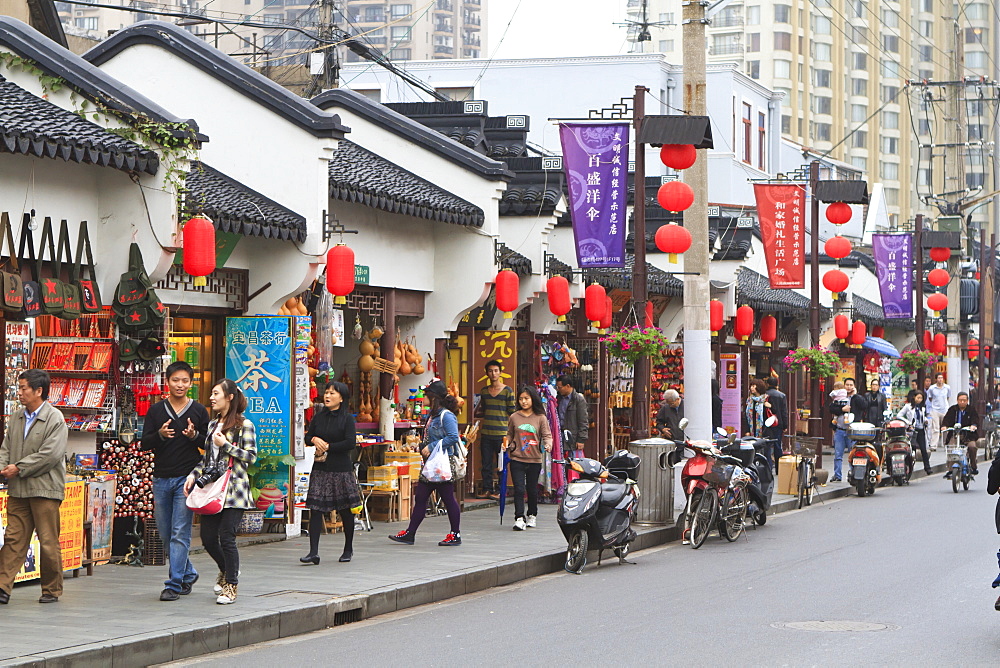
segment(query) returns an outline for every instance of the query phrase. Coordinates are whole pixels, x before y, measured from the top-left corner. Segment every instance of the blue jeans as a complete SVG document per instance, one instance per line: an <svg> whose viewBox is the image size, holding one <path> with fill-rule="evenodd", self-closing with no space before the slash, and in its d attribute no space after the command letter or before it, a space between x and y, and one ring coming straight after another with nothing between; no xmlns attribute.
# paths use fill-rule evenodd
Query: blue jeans
<svg viewBox="0 0 1000 668"><path fill-rule="evenodd" d="M186 506L184 491L186 476L173 478L155 478L153 485L155 518L159 534L167 549L169 560L169 579L164 582L165 588L180 592L183 584L193 582L197 577L197 573L189 559L189 553L193 514Z"/></svg>
<svg viewBox="0 0 1000 668"><path fill-rule="evenodd" d="M834 457L834 467L833 478L842 479L842 463L845 451L849 448L848 434L846 430L840 429L834 429L834 446L835 450Z"/></svg>

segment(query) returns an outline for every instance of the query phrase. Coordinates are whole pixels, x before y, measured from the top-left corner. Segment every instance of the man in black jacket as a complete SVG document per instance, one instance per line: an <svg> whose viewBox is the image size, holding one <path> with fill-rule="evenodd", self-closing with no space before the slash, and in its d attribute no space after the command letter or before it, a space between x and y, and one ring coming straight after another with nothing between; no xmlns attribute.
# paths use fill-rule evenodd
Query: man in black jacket
<svg viewBox="0 0 1000 668"><path fill-rule="evenodd" d="M957 403L949 407L941 421L942 428L953 427L959 432L958 442L967 445L967 455L970 470L973 475L978 474L977 458L978 452L977 444L980 422L978 414L974 406L970 405L968 393L960 392L956 398ZM944 439L944 444L949 445L955 432L948 432ZM971 427L972 431L958 431L959 428ZM950 470L944 477L951 478Z"/></svg>
<svg viewBox="0 0 1000 668"><path fill-rule="evenodd" d="M187 397L193 378L193 368L185 362L179 361L168 366L166 373L169 395L167 399L152 406L145 417L140 449L154 451L154 511L159 534L168 551L169 577L160 596L160 601L175 601L181 595L189 594L198 575L189 559L190 538L193 516L185 502L184 485L187 477L201 459L200 449L205 445L209 417L205 407Z"/></svg>
<svg viewBox="0 0 1000 668"><path fill-rule="evenodd" d="M768 401L771 405L771 412L777 419L777 423L773 426L764 428L765 437L776 442L771 444L775 470L777 473L778 461L783 453L783 435L789 426L787 396L778 389L778 378L769 375L766 379Z"/></svg>
<svg viewBox="0 0 1000 668"><path fill-rule="evenodd" d="M559 397L557 406L563 438L563 451L573 449L582 450L589 435L589 410L585 397L574 390L574 379L570 376L565 374L557 377L556 386Z"/></svg>
<svg viewBox="0 0 1000 668"><path fill-rule="evenodd" d="M867 401L857 391L855 380L847 377L843 382L848 394L848 401L846 405L836 401L831 401L827 408L835 418L834 433L834 472L830 482L838 482L842 480L842 463L844 454L849 445L849 440L846 435L849 423L846 418L848 414L852 414L855 420L860 421L868 407Z"/></svg>
<svg viewBox="0 0 1000 668"><path fill-rule="evenodd" d="M684 416L681 397L676 389L666 389L663 394L663 402L655 418L655 425L662 438L671 440L678 444L683 444L684 435L679 423Z"/></svg>

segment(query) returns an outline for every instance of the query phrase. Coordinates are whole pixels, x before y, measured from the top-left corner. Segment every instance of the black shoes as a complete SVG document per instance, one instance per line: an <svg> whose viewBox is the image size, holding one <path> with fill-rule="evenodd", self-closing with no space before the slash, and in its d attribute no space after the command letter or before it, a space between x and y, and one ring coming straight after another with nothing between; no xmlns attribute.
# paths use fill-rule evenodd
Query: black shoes
<svg viewBox="0 0 1000 668"><path fill-rule="evenodd" d="M440 546L458 546L462 544L461 537L459 533L449 533L444 539L437 544Z"/></svg>
<svg viewBox="0 0 1000 668"><path fill-rule="evenodd" d="M10 594L5 591L0 590L0 604L8 604L10 599Z"/></svg>
<svg viewBox="0 0 1000 668"><path fill-rule="evenodd" d="M949 471L943 476L945 480L946 479L951 479L952 475L952 473L953 472Z"/></svg>
<svg viewBox="0 0 1000 668"><path fill-rule="evenodd" d="M161 593L159 600L162 601L175 601L179 599L179 593L173 590L165 588Z"/></svg>
<svg viewBox="0 0 1000 668"><path fill-rule="evenodd" d="M352 559L353 554L353 550L345 550L338 560L343 563L350 562Z"/></svg>
<svg viewBox="0 0 1000 668"><path fill-rule="evenodd" d="M415 534L406 529L388 537L391 541L409 545L413 545L415 541Z"/></svg>
<svg viewBox="0 0 1000 668"><path fill-rule="evenodd" d="M300 558L300 562L305 564L310 563L317 566L320 562L320 557L317 555L307 555L307 556Z"/></svg>
<svg viewBox="0 0 1000 668"><path fill-rule="evenodd" d="M39 603L54 603L58 602L59 598L49 593L44 593L38 600Z"/></svg>
<svg viewBox="0 0 1000 668"><path fill-rule="evenodd" d="M195 574L194 579L186 583L182 583L181 588L180 595L186 595L190 594L193 588L193 585L197 582L199 578L198 574Z"/></svg>

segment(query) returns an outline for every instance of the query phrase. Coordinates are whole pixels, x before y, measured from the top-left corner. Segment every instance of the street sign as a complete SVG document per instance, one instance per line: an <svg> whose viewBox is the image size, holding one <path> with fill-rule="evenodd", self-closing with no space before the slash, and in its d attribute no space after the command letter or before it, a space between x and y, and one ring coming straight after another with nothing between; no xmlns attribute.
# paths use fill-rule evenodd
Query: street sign
<svg viewBox="0 0 1000 668"><path fill-rule="evenodd" d="M370 267L365 265L355 265L355 284L368 285L370 280Z"/></svg>

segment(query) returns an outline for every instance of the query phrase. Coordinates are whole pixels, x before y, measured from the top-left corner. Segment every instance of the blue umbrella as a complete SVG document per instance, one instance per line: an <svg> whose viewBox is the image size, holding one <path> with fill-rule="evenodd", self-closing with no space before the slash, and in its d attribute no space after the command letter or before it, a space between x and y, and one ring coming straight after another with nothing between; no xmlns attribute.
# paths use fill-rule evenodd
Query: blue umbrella
<svg viewBox="0 0 1000 668"><path fill-rule="evenodd" d="M900 354L896 348L896 347L887 341L879 337L867 336L865 341L862 346L884 355L895 358L899 358Z"/></svg>
<svg viewBox="0 0 1000 668"><path fill-rule="evenodd" d="M509 461L510 461L509 455L506 449L503 450L503 464L499 482L499 512L501 526L505 509L507 493L507 485Z"/></svg>

